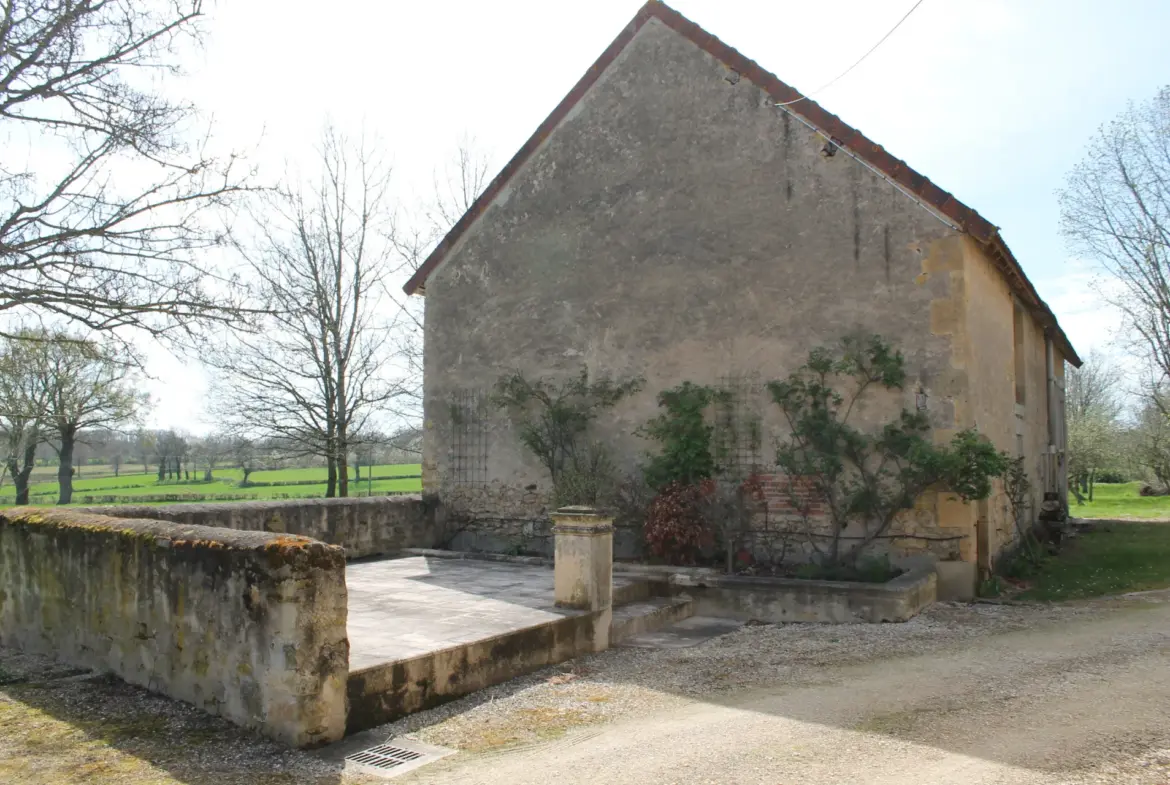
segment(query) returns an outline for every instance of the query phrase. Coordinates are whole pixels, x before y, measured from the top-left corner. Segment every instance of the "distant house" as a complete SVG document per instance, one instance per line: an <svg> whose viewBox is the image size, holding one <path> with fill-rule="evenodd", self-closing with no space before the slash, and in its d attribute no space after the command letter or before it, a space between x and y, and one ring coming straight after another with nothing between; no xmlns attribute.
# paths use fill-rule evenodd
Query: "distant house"
<svg viewBox="0 0 1170 785"><path fill-rule="evenodd" d="M906 355L911 379L902 399L865 413L875 423L905 407L926 406L939 438L973 425L1002 449L1024 456L1036 490L1064 493L1064 363L1080 366L1078 355L993 224L875 143L664 4L651 1L643 7L453 228L405 287L408 293L426 295L424 488L440 496L449 516L465 523L456 545L503 549L518 541L541 545L548 503L548 476L519 444L506 419L481 403L499 375L512 368L531 378L575 374L584 364L593 374L645 377L645 391L619 405L598 428L631 466L649 447L632 432L656 413L656 393L686 381L737 388L745 411L758 416L766 435L781 428L779 412L754 381L782 378L804 360L808 351L858 328L884 335ZM1002 494L968 505L944 495L924 499L898 530L917 537L891 541L893 555L959 559L987 568L1014 534ZM634 535L618 533L619 556L635 550ZM766 439L751 460L768 466L771 443Z"/></svg>

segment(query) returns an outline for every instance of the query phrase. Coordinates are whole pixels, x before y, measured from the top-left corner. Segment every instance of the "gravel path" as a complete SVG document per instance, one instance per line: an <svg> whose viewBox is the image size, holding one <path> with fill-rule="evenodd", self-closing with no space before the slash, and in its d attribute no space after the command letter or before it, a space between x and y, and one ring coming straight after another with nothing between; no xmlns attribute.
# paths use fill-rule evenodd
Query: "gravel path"
<svg viewBox="0 0 1170 785"><path fill-rule="evenodd" d="M938 605L906 625L754 626L690 649L667 651L614 650L579 662L575 668L550 670L379 730L385 736L404 734L467 751L398 780L405 783L608 783L928 783L1170 783L1170 595L1162 594L1057 607Z"/></svg>
<svg viewBox="0 0 1170 785"><path fill-rule="evenodd" d="M405 735L463 751L393 782L498 784L747 783L827 785L885 783L1124 783L1170 785L1170 592L1136 598L1057 606L937 605L907 624L752 626L689 649L658 651L618 649L553 668L369 732L370 741ZM332 763L327 756L284 749L192 708L105 677L81 673L40 658L0 649L0 782L144 785L355 785L382 781Z"/></svg>

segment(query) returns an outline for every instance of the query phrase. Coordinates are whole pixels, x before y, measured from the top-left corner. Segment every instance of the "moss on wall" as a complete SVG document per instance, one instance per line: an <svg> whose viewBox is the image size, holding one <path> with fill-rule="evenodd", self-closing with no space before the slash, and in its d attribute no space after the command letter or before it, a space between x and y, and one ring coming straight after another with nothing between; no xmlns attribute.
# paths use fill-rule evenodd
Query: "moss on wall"
<svg viewBox="0 0 1170 785"><path fill-rule="evenodd" d="M149 520L125 520L80 511L16 508L0 512L0 643L54 656L80 666L110 671L130 682L178 698L294 746L311 746L339 739L344 731L348 654L344 550L305 537L230 530Z"/></svg>

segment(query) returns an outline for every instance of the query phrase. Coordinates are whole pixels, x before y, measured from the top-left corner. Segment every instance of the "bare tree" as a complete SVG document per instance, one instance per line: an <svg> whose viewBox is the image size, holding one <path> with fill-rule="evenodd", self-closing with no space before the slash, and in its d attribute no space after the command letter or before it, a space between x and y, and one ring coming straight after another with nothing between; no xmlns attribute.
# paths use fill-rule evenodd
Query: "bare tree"
<svg viewBox="0 0 1170 785"><path fill-rule="evenodd" d="M491 168L490 157L469 137L465 137L460 143L452 159L442 170L433 173L433 193L421 211L412 215L396 217L392 239L397 258L393 272L396 276L411 275L418 269L435 246L465 214L488 185ZM387 286L387 296L396 307L391 333L395 359L401 366L402 394L397 401L395 412L400 420L413 424L421 423L423 386L423 304L421 298L406 298L397 286Z"/></svg>
<svg viewBox="0 0 1170 785"><path fill-rule="evenodd" d="M36 371L45 390L48 420L55 433L57 443L53 445L59 459L58 465L59 505L71 503L75 450L79 436L84 430L122 424L133 419L144 402L144 397L132 389L130 376L132 365L114 346L80 339L64 334L46 336L52 340L42 344L39 354L41 358Z"/></svg>
<svg viewBox="0 0 1170 785"><path fill-rule="evenodd" d="M1132 459L1156 484L1160 493L1170 492L1170 419L1167 415L1165 401L1168 392L1163 389L1151 392L1144 396L1142 407L1137 411L1136 421L1130 433L1130 443Z"/></svg>
<svg viewBox="0 0 1170 785"><path fill-rule="evenodd" d="M485 189L489 181L490 159L478 146L473 138L465 137L460 143L453 159L445 168L441 176L436 174L434 178L434 200L428 212L429 222L437 240L459 221Z"/></svg>
<svg viewBox="0 0 1170 785"><path fill-rule="evenodd" d="M1060 195L1062 230L1075 250L1099 264L1117 285L1101 289L1104 297L1121 310L1141 357L1156 368L1161 379L1170 376L1170 86L1159 91L1149 103L1131 106L1114 121L1102 127L1091 141L1085 159L1073 169Z"/></svg>
<svg viewBox="0 0 1170 785"><path fill-rule="evenodd" d="M274 441L290 456L311 455L325 459L328 469L327 496L348 496L348 459L356 435L374 424L372 419L391 405L402 389L391 375L387 344L392 322L387 320L383 281L390 273L393 254L388 196L389 170L365 143L352 147L332 129L326 129L320 150L321 176L309 187L293 182L267 200L267 210L258 224L261 240L256 248L240 248L268 311L256 334L238 333L218 352L206 359L217 375L214 409L237 432Z"/></svg>
<svg viewBox="0 0 1170 785"><path fill-rule="evenodd" d="M231 442L230 437L219 434L213 434L192 440L192 457L197 471L201 459L204 466L203 482L212 482L214 478L214 472L218 464L227 458L231 452Z"/></svg>
<svg viewBox="0 0 1170 785"><path fill-rule="evenodd" d="M1065 391L1065 404L1067 416L1071 419L1089 416L1097 412L1102 412L1112 419L1120 415L1121 405L1119 398L1121 378L1120 369L1107 358L1097 351L1090 351L1085 357L1081 368L1067 368Z"/></svg>
<svg viewBox="0 0 1170 785"><path fill-rule="evenodd" d="M1066 376L1067 462L1072 491L1080 504L1085 493L1092 502L1096 473L1101 469L1118 462L1121 436L1119 387L1121 376L1119 369L1097 352L1091 352L1080 369L1068 368Z"/></svg>
<svg viewBox="0 0 1170 785"><path fill-rule="evenodd" d="M186 46L199 43L202 0L6 0L0 4L0 186L0 312L55 317L99 331L131 325L158 334L196 319L230 320L238 313L231 280L213 275L207 250L223 242L222 222L212 220L218 208L230 204L246 187L247 175L233 156L221 161L208 153L205 144L193 144L195 109L158 89L157 74L176 71L175 63Z"/></svg>
<svg viewBox="0 0 1170 785"><path fill-rule="evenodd" d="M152 442L156 461L158 466L157 478L160 483L167 479L179 476L181 462L188 449L188 444L185 437L172 429L156 431Z"/></svg>
<svg viewBox="0 0 1170 785"><path fill-rule="evenodd" d="M149 474L149 462L150 458L155 452L157 437L157 433L140 428L134 433L133 449L133 453L142 464L144 474Z"/></svg>
<svg viewBox="0 0 1170 785"><path fill-rule="evenodd" d="M232 461L242 472L242 485L247 485L251 473L256 470L260 452L255 440L245 437L236 436L231 438L227 444L228 450Z"/></svg>
<svg viewBox="0 0 1170 785"><path fill-rule="evenodd" d="M491 169L490 158L471 137L464 137L460 142L452 159L441 171L436 170L432 177L433 190L429 201L424 201L422 209L414 214L396 217L392 240L400 262L395 271L413 274L421 265L431 250L464 215L487 186Z"/></svg>

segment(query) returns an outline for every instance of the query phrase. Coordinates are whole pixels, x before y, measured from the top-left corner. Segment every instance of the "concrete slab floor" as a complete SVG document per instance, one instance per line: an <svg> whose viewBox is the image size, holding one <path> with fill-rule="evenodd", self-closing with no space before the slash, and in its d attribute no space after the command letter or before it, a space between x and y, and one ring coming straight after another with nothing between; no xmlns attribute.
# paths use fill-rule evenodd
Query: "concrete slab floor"
<svg viewBox="0 0 1170 785"><path fill-rule="evenodd" d="M416 656L460 644L464 644L568 616L577 612L554 607L554 571L546 567L468 560L410 557L349 563L346 570L351 671ZM614 577L614 587L629 583L630 579Z"/></svg>

